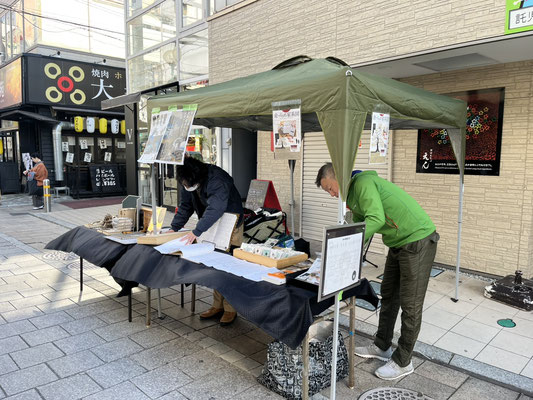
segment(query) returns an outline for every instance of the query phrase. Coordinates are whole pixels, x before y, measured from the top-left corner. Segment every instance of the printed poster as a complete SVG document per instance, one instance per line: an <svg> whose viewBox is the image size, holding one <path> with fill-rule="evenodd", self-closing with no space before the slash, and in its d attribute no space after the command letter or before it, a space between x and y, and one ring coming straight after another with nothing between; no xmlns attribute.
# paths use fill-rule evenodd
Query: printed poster
<svg viewBox="0 0 533 400"><path fill-rule="evenodd" d="M161 143L159 154L156 158L156 161L161 163L183 165L183 162L190 133L195 114L197 109L196 105L190 105L178 110L169 111L170 115L166 131Z"/></svg>
<svg viewBox="0 0 533 400"><path fill-rule="evenodd" d="M449 96L463 100L467 102L466 140L465 157L465 175L480 175L499 176L501 149L504 99L504 88L489 89L448 94ZM424 129L418 131L417 159L416 172L424 173L458 174L459 171L448 133L445 129Z"/></svg>
<svg viewBox="0 0 533 400"><path fill-rule="evenodd" d="M87 152L85 153L84 154L84 162L90 163L92 159L92 154L88 152Z"/></svg>
<svg viewBox="0 0 533 400"><path fill-rule="evenodd" d="M72 163L74 159L74 153L67 152L69 153L66 154L65 161L65 162L70 163Z"/></svg>
<svg viewBox="0 0 533 400"><path fill-rule="evenodd" d="M68 152L69 150L69 143L67 142L62 142L62 151L64 152Z"/></svg>
<svg viewBox="0 0 533 400"><path fill-rule="evenodd" d="M385 164L387 161L387 156L389 141L389 137L390 115L381 113L373 112L372 115L371 134L369 156L369 164Z"/></svg>
<svg viewBox="0 0 533 400"><path fill-rule="evenodd" d="M106 139L99 139L99 145L100 149L107 149L107 143Z"/></svg>
<svg viewBox="0 0 533 400"><path fill-rule="evenodd" d="M88 143L86 139L80 139L79 144L80 142L80 149L82 150L84 150L88 149Z"/></svg>
<svg viewBox="0 0 533 400"><path fill-rule="evenodd" d="M151 127L147 141L142 155L138 160L139 163L146 163L151 164L155 162L164 136L170 119L171 112L167 111L156 113L151 114Z"/></svg>
<svg viewBox="0 0 533 400"><path fill-rule="evenodd" d="M273 122L274 144L274 149L288 149L292 152L300 152L301 142L301 109L300 107L294 108L282 110L273 110Z"/></svg>
<svg viewBox="0 0 533 400"><path fill-rule="evenodd" d="M104 155L104 161L109 162L111 162L112 157L112 153L110 152L105 152Z"/></svg>

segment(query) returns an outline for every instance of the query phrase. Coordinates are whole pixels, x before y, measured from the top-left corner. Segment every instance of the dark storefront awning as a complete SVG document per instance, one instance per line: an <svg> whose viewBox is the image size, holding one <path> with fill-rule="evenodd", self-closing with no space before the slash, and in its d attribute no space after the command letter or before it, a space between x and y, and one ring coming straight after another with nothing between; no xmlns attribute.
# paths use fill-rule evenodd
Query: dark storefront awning
<svg viewBox="0 0 533 400"><path fill-rule="evenodd" d="M124 116L124 112L116 111L105 111L94 109L86 109L70 107L53 106L52 108L57 111L74 112L80 114L87 114L106 115L117 116L121 117Z"/></svg>
<svg viewBox="0 0 533 400"><path fill-rule="evenodd" d="M32 119L44 122L55 124L60 122L51 117L32 112L28 111L18 110L15 110L0 114L0 119L7 120L18 121L26 119Z"/></svg>
<svg viewBox="0 0 533 400"><path fill-rule="evenodd" d="M101 102L101 106L102 110L112 109L113 108L138 103L142 95L141 91L136 93L133 93L115 97L111 99L105 100Z"/></svg>

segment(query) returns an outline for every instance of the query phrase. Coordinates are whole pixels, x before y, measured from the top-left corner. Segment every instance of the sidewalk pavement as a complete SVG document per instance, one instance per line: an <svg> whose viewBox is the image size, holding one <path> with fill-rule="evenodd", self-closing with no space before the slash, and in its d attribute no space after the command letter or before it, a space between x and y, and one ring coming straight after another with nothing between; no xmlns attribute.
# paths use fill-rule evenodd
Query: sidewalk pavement
<svg viewBox="0 0 533 400"><path fill-rule="evenodd" d="M31 201L20 196L3 196L0 208L0 399L117 399L274 399L280 397L258 384L255 379L266 359L266 346L273 339L241 317L230 327L222 328L213 321L202 321L190 313L190 289L185 291L186 305L180 308L180 285L161 290L163 319L158 319L156 310L152 308L152 327L146 328L144 320L146 294L143 288L135 289L133 298L134 322L127 323L127 299L115 297L119 287L105 270L84 262L84 293L79 292L79 257L58 252L43 251L45 244L72 227L101 219L106 213L117 214L118 205L74 210L55 201L51 213L31 210ZM380 380L372 374L381 362L356 358L356 388L350 391L345 381L337 383L337 399L355 399L367 390L386 387L409 389L433 399L522 399L533 399L533 315L485 298L481 294L488 281L462 273L458 304L448 300L454 289L454 272L445 271L431 280L426 298L422 329L413 362L416 372L400 380L388 382ZM377 313L357 307L356 345L367 345L377 326ZM197 288L197 314L207 309L211 302L211 291L206 288ZM383 269L365 265L362 275L378 283ZM512 329L500 328L495 321L501 318L512 318L518 326ZM329 387L312 398L318 399L329 398ZM383 266L383 256L371 255L371 261ZM169 223L172 216L169 212L164 223Z"/></svg>

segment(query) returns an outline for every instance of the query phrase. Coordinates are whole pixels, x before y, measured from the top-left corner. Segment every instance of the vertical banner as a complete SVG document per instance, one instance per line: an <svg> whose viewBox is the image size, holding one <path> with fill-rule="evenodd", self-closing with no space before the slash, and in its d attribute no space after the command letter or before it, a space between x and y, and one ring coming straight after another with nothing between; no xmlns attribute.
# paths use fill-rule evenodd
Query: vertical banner
<svg viewBox="0 0 533 400"><path fill-rule="evenodd" d="M503 118L504 96L504 88L488 89L448 94L450 96L467 102L466 140L465 157L465 175L482 175L499 176ZM432 173L455 174L459 173L449 136L446 129L424 129L418 131L417 157L416 172L421 173Z"/></svg>
<svg viewBox="0 0 533 400"><path fill-rule="evenodd" d="M301 125L301 100L287 100L289 101L272 102L273 124L273 134L274 150L276 157L291 159L300 158L300 154L290 154L293 153L300 153L301 149L302 132Z"/></svg>
<svg viewBox="0 0 533 400"><path fill-rule="evenodd" d="M388 146L389 142L389 137L390 115L383 113L373 112L372 115L371 134L370 141L369 160L369 164L385 164L387 161Z"/></svg>

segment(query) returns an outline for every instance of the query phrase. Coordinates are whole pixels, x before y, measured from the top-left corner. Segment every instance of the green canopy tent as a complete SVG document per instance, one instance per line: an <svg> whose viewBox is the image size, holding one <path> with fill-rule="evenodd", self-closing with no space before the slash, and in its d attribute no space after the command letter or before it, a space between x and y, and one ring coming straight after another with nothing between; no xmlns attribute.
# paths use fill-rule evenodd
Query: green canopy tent
<svg viewBox="0 0 533 400"><path fill-rule="evenodd" d="M339 184L342 200L346 199L358 145L363 129L369 129L373 112L390 113L390 130L406 129L447 128L460 171L460 191L457 272L460 266L460 245L466 123L466 103L462 101L423 90L398 81L353 70L343 62L334 58L316 59L300 56L281 63L271 70L194 90L151 97L148 101L149 116L153 108L164 109L197 103L198 107L194 123L208 127L240 128L252 131L272 131L272 102L301 100L302 132L323 132Z"/></svg>

